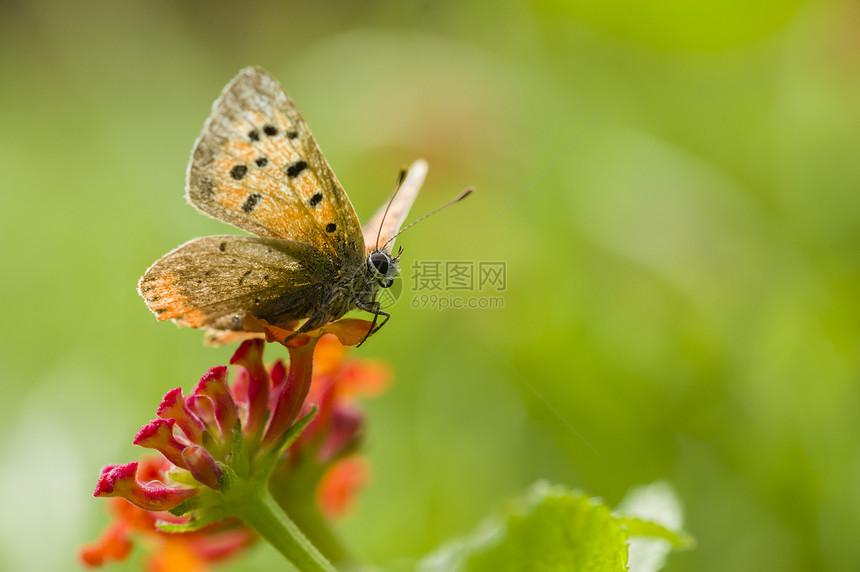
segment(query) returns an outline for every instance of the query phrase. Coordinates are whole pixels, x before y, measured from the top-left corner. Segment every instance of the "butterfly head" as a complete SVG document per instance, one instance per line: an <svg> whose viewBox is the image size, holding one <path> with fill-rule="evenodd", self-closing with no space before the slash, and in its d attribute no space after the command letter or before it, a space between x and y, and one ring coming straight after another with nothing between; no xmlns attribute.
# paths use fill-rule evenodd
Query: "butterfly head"
<svg viewBox="0 0 860 572"><path fill-rule="evenodd" d="M391 286L399 272L399 253L396 257L383 250L372 250L368 256L367 260L367 264L370 274L378 283L380 287L387 288Z"/></svg>

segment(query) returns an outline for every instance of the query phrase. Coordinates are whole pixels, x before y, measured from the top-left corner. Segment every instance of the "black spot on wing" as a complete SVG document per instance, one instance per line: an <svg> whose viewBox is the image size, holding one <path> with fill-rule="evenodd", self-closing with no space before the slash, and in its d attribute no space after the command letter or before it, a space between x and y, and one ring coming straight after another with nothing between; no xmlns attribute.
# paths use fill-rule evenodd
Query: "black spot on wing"
<svg viewBox="0 0 860 572"><path fill-rule="evenodd" d="M289 130L286 132L286 136L290 139L295 139L299 136L298 135L297 131L293 130Z"/></svg>
<svg viewBox="0 0 860 572"><path fill-rule="evenodd" d="M247 166L243 164L240 164L233 167L230 172L231 177L236 180L241 180L246 174L248 170Z"/></svg>
<svg viewBox="0 0 860 572"><path fill-rule="evenodd" d="M271 125L268 125L264 126L263 131L267 136L273 136L277 135L278 131L277 128Z"/></svg>
<svg viewBox="0 0 860 572"><path fill-rule="evenodd" d="M221 242L219 245L219 249L221 252L225 252L226 248L226 242Z"/></svg>
<svg viewBox="0 0 860 572"><path fill-rule="evenodd" d="M255 160L255 164L259 167L264 167L268 164L268 160L266 157L262 156Z"/></svg>
<svg viewBox="0 0 860 572"><path fill-rule="evenodd" d="M328 223L325 228L326 232L331 233L333 233L336 229L337 228L335 223Z"/></svg>
<svg viewBox="0 0 860 572"><path fill-rule="evenodd" d="M291 178L294 178L298 176L306 169L307 169L308 165L304 160L298 160L288 166L286 170L286 174Z"/></svg>
<svg viewBox="0 0 860 572"><path fill-rule="evenodd" d="M258 131L256 130L251 130L248 134L248 138L252 141L258 141L260 140L260 136Z"/></svg>
<svg viewBox="0 0 860 572"><path fill-rule="evenodd" d="M308 203L311 207L315 206L320 203L323 197L321 193L315 193L311 198Z"/></svg>
<svg viewBox="0 0 860 572"><path fill-rule="evenodd" d="M246 201L241 208L244 212L249 213L253 211L261 199L261 195L258 193L252 193L247 197Z"/></svg>

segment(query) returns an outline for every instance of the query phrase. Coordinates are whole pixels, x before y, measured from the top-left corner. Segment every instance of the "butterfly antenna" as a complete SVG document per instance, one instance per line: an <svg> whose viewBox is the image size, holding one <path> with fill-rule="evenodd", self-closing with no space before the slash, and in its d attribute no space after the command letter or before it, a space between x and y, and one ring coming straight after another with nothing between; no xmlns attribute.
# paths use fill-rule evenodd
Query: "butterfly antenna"
<svg viewBox="0 0 860 572"><path fill-rule="evenodd" d="M383 249L398 236L408 229L428 218L449 207L470 195L474 189L473 187L467 187L453 199L407 225L401 229L386 242L380 249Z"/></svg>
<svg viewBox="0 0 860 572"><path fill-rule="evenodd" d="M384 226L385 219L394 200L398 193L407 174L407 168L401 168L398 177L393 193L387 205L379 224L379 226L376 244L378 246L381 236L381 231Z"/></svg>

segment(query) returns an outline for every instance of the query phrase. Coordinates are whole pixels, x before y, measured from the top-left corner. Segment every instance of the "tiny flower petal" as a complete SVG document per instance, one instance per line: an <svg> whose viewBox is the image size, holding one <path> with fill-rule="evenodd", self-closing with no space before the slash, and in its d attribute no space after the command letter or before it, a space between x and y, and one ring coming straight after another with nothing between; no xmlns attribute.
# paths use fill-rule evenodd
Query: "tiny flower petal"
<svg viewBox="0 0 860 572"><path fill-rule="evenodd" d="M277 360L273 365L270 372L271 386L273 392L280 390L282 385L286 379L286 368L282 360Z"/></svg>
<svg viewBox="0 0 860 572"><path fill-rule="evenodd" d="M85 565L92 567L99 567L110 561L121 561L127 558L132 548L132 544L129 534L129 527L123 522L114 522L107 528L97 540L90 544L83 546L79 551L78 556Z"/></svg>
<svg viewBox="0 0 860 572"><path fill-rule="evenodd" d="M331 466L322 477L317 489L317 500L324 514L330 518L343 518L351 507L358 491L364 486L369 479L370 470L367 462L362 456L353 456L342 460Z"/></svg>
<svg viewBox="0 0 860 572"><path fill-rule="evenodd" d="M108 465L102 469L101 475L94 493L95 497L121 497L141 508L153 511L169 510L196 494L197 490L193 488L170 487L158 481L152 481L144 483L139 482L136 478L138 463L134 462L124 465Z"/></svg>
<svg viewBox="0 0 860 572"><path fill-rule="evenodd" d="M178 441L173 434L173 428L176 422L172 419L168 419L156 418L140 429L133 442L136 445L156 450L160 452L167 459L175 465L182 468L187 468L184 461L182 453L186 446Z"/></svg>
<svg viewBox="0 0 860 572"><path fill-rule="evenodd" d="M181 388L175 388L165 394L157 410L158 417L169 419L174 419L189 441L195 443L201 443L204 426L202 422L188 409L185 398L182 392Z"/></svg>
<svg viewBox="0 0 860 572"><path fill-rule="evenodd" d="M256 538L255 533L248 528L241 526L235 528L219 531L214 531L210 532L192 544L195 553L202 559L209 561L218 561L233 555L238 551L250 545Z"/></svg>
<svg viewBox="0 0 860 572"><path fill-rule="evenodd" d="M347 318L328 324L319 329L326 333L333 333L344 346L353 346L359 344L368 336L372 326L372 322L365 320L351 318Z"/></svg>
<svg viewBox="0 0 860 572"><path fill-rule="evenodd" d="M310 341L311 337L308 332L293 336L296 332L292 330L285 329L277 326L266 326L264 330L267 342L277 342L289 348L293 348L300 347L306 344ZM311 332L317 332L317 329Z"/></svg>
<svg viewBox="0 0 860 572"><path fill-rule="evenodd" d="M188 542L183 539L166 537L161 544L160 548L147 559L145 569L149 572L208 572L211 568L193 553Z"/></svg>
<svg viewBox="0 0 860 572"><path fill-rule="evenodd" d="M214 414L220 428L221 442L229 442L231 433L236 425L238 417L236 404L227 385L227 378L228 370L226 366L218 366L210 369L201 379L194 391L194 395L205 395L211 399L215 409Z"/></svg>
<svg viewBox="0 0 860 572"><path fill-rule="evenodd" d="M275 341L289 348L304 345L309 339L318 338L327 333L333 333L343 345L348 346L356 345L366 338L372 326L370 321L349 318L339 320L310 331L294 336L295 331L272 325L268 325L264 327L267 342Z"/></svg>
<svg viewBox="0 0 860 572"><path fill-rule="evenodd" d="M215 407L213 402L208 396L202 395L191 395L186 398L186 404L188 408L203 424L206 431L217 436L221 432L216 430L218 427L215 417Z"/></svg>
<svg viewBox="0 0 860 572"><path fill-rule="evenodd" d="M243 430L246 435L255 435L261 428L266 416L269 394L269 377L262 360L264 342L258 338L242 342L229 363L242 366L248 373L247 397L248 401L248 416Z"/></svg>
<svg viewBox="0 0 860 572"><path fill-rule="evenodd" d="M204 448L196 446L189 446L183 452L184 461L192 475L197 481L215 490L220 490L220 481L222 474L222 470L210 454Z"/></svg>
<svg viewBox="0 0 860 572"><path fill-rule="evenodd" d="M381 361L367 359L365 360L355 360L348 363L337 375L338 384L343 394L363 397L375 397L385 392L389 388L392 376L390 368Z"/></svg>
<svg viewBox="0 0 860 572"><path fill-rule="evenodd" d="M359 441L363 422L363 415L357 408L345 407L339 407L332 414L329 431L325 441L320 447L317 455L318 463L324 464L353 449Z"/></svg>
<svg viewBox="0 0 860 572"><path fill-rule="evenodd" d="M314 372L315 376L331 375L342 366L342 363L346 357L347 347L340 343L334 335L321 337L314 354Z"/></svg>

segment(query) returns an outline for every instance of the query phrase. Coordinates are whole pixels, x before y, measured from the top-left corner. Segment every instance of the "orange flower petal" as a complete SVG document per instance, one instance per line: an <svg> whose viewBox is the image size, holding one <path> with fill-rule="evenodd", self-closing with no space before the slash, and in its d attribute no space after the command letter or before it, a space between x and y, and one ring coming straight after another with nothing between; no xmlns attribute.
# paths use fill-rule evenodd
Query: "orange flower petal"
<svg viewBox="0 0 860 572"><path fill-rule="evenodd" d="M341 460L330 466L322 478L317 489L317 497L319 505L324 515L328 518L343 518L351 509L358 491L367 483L370 477L369 463L364 457L356 455Z"/></svg>
<svg viewBox="0 0 860 572"><path fill-rule="evenodd" d="M391 369L382 361L367 359L363 359L350 362L337 377L337 382L343 394L365 397L374 397L383 393L389 388L392 377Z"/></svg>
<svg viewBox="0 0 860 572"><path fill-rule="evenodd" d="M115 522L107 528L97 540L90 544L83 546L78 553L80 560L86 565L92 567L99 567L110 561L121 561L128 557L132 548L132 543L129 537L129 530L127 524L123 522Z"/></svg>
<svg viewBox="0 0 860 572"><path fill-rule="evenodd" d="M369 321L358 319L347 318L328 324L316 329L308 331L288 340L289 336L295 333L295 330L284 329L283 327L272 325L265 326L264 331L268 342L276 341L288 347L299 347L305 344L312 338L318 338L327 333L333 333L343 345L350 346L356 345L366 338L373 324ZM304 337L305 341L299 341Z"/></svg>

